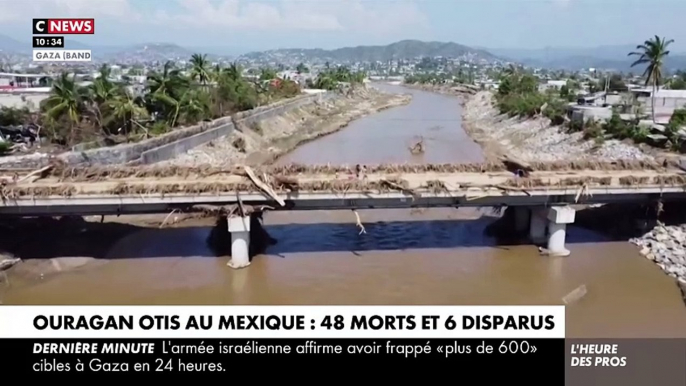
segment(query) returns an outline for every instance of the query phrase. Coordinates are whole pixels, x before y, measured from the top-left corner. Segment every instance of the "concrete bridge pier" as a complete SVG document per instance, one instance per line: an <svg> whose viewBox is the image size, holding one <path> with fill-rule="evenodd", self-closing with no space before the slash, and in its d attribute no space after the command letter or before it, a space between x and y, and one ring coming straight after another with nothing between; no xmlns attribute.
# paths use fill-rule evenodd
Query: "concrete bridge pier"
<svg viewBox="0 0 686 386"><path fill-rule="evenodd" d="M545 244L546 240L547 232L547 217L546 208L542 207L532 207L530 210L529 237L532 243L538 245Z"/></svg>
<svg viewBox="0 0 686 386"><path fill-rule="evenodd" d="M232 268L237 269L243 268L250 265L250 259L249 254L250 248L250 231L251 219L249 215L244 217L232 217L228 218L228 230L231 236L231 259L227 265Z"/></svg>
<svg viewBox="0 0 686 386"><path fill-rule="evenodd" d="M551 256L563 257L568 256L572 253L565 247L566 231L566 225L574 222L575 218L575 211L573 208L566 206L561 206L559 207L553 207L549 209L547 219L549 220L548 229L549 233L548 237L547 254Z"/></svg>

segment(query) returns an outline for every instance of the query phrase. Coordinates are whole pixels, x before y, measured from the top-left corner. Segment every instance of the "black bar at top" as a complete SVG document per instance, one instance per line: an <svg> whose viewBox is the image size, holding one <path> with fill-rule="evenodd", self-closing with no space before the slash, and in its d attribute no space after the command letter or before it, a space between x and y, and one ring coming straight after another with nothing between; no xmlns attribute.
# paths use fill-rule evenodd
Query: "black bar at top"
<svg viewBox="0 0 686 386"><path fill-rule="evenodd" d="M26 376L30 379L46 378L53 381L61 377L72 379L103 380L113 377L141 381L202 375L204 381L209 377L226 382L229 376L236 376L266 379L273 376L281 380L327 379L325 383L337 381L341 378L370 380L369 376L375 375L386 381L408 381L408 376L419 376L428 379L478 379L481 384L510 384L516 381L525 381L527 385L563 385L565 372L565 339L294 339L27 339L1 339L0 345L7 354L2 366L10 370L13 375ZM52 354L34 353L34 344L65 343L98 343L100 352L93 354ZM154 353L122 354L102 353L102 345L108 343L154 343ZM213 353L163 353L163 342L174 345L214 347ZM298 347L307 346L309 341L318 346L340 346L340 353L314 353L310 343L310 353L297 353ZM289 346L292 351L287 354L260 353L255 347L267 345ZM220 346L245 346L251 346L252 353L221 352ZM105 363L116 364L121 371L125 362L128 366L128 371L107 372L102 370ZM480 347L491 346L492 353L478 353ZM40 371L42 366L43 370L61 365L62 371ZM79 363L84 365L84 371L76 371L75 367ZM377 347L376 352L369 353L369 346ZM389 346L394 346L393 352L388 352ZM102 369L96 372L91 366ZM189 371L188 365L197 370ZM420 353L404 353L410 350Z"/></svg>

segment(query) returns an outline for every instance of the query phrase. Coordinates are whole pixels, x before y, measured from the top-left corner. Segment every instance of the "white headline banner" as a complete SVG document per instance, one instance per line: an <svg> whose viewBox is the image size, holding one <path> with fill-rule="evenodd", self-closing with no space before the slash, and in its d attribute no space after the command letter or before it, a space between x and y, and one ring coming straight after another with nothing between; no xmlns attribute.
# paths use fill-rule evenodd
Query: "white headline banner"
<svg viewBox="0 0 686 386"><path fill-rule="evenodd" d="M0 338L284 338L513 338L565 338L565 306L559 306L1 306L0 311Z"/></svg>

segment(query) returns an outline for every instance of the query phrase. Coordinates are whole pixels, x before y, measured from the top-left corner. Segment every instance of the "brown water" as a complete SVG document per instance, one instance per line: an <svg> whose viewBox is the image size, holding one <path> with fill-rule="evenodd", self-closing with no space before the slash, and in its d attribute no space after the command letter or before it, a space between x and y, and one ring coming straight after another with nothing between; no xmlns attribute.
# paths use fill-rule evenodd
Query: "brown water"
<svg viewBox="0 0 686 386"><path fill-rule="evenodd" d="M343 164L424 163L482 162L484 158L480 146L470 139L461 126L461 106L457 98L384 84L377 84L376 87L388 92L409 93L413 96L412 102L405 106L386 110L351 123L347 128L318 141L311 142L302 146L278 161L283 164L293 163L314 164ZM423 138L426 150L423 154L414 156L407 149Z"/></svg>
<svg viewBox="0 0 686 386"><path fill-rule="evenodd" d="M405 210L379 210L359 211L367 233L359 235L353 214L347 211L279 212L266 214L267 230L280 241L263 256L257 256L249 268L236 271L226 267L227 257L215 258L204 242L211 228L210 220L197 220L178 228L158 229L123 225L115 230L96 223L75 232L70 245L62 243L38 245L35 238L24 257L94 256L98 259L79 267L80 259L30 260L12 269L8 286L0 289L0 299L6 304L437 304L441 305L562 304L562 297L584 284L588 294L567 308L567 336L590 337L686 337L686 311L675 283L627 242L610 242L598 234L572 227L567 238L572 255L566 258L541 257L534 246L503 246L483 235L484 227L493 220L489 212L470 209L439 209L412 212ZM368 121L379 123L406 114L395 130L411 133L406 124L420 131L434 123L418 124L421 115L413 117L408 113L430 111L437 105L458 110L457 101L451 98L414 91L415 101L384 118L371 117L349 128L357 131L357 140L342 134L323 138L290 155L290 162L335 162L327 156L337 154L336 162L357 163L348 151L362 149L382 137ZM449 162L460 154L474 154L472 141L458 142L450 138L449 131L462 138L457 120L451 122L439 143L452 143L454 147L427 147L433 162ZM402 153L401 134L391 141L377 146L381 155L392 144ZM365 155L365 163L374 161L373 156ZM350 144L341 145L340 139L345 137ZM430 101L432 106L415 106ZM320 149L321 159L313 154ZM56 266L64 268L55 274Z"/></svg>

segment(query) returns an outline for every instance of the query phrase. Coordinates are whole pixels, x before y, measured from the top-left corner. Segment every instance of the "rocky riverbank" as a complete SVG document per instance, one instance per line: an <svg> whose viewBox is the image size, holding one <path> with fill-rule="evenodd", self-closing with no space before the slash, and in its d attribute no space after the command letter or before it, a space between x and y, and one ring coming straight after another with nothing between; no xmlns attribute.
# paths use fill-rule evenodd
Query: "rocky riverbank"
<svg viewBox="0 0 686 386"><path fill-rule="evenodd" d="M663 224L659 224L654 229L641 237L629 240L641 248L641 254L658 265L662 270L670 276L676 279L680 286L686 301L686 224L668 226Z"/></svg>
<svg viewBox="0 0 686 386"><path fill-rule="evenodd" d="M550 120L544 117L529 119L513 118L499 113L494 104L494 97L492 93L482 91L469 98L464 104L463 119L463 126L473 139L482 145L488 157L495 158L506 154L527 161L568 161L589 160L608 161L632 159L637 160L650 160L654 157L632 144L614 140L608 140L601 144L583 139L582 133L567 133L561 127L551 125ZM677 280L686 299L686 224L669 226L659 225L639 237L630 240L641 248L641 254L654 262L667 274ZM607 234L607 229L596 229ZM632 219L627 219L628 223L634 224Z"/></svg>
<svg viewBox="0 0 686 386"><path fill-rule="evenodd" d="M592 160L612 161L620 159L649 160L654 158L632 144L616 140L608 140L601 144L591 140L584 140L582 133L567 133L561 126L553 126L548 118L540 117L529 119L523 119L500 114L495 105L493 92L481 91L474 95L464 104L463 119L463 126L470 136L485 148L489 156L496 157L506 154L527 161L555 161Z"/></svg>
<svg viewBox="0 0 686 386"><path fill-rule="evenodd" d="M496 160L499 156L508 155L528 162L543 161L570 161L587 160L610 161L631 159L636 160L652 160L654 157L633 144L610 139L599 145L596 141L583 140L583 133L567 133L561 127L551 125L551 121L543 116L530 119L513 118L502 114L496 109L493 93L488 91L474 91L470 88L427 85L408 85L406 87L461 97L463 107L463 127L472 138L482 146L487 159ZM677 225L665 225L660 223L641 236L629 240L640 247L641 254L655 263L668 275L677 281L686 302L686 226L683 214L671 215L670 222ZM613 221L617 225L618 216L610 214L617 209L605 206L600 208L580 208L578 224L608 234L613 233ZM642 216L636 212L633 217L624 219L622 223L633 227ZM592 217L591 221L582 221L586 217ZM607 225L598 227L599 222ZM608 213L590 213L599 211ZM628 235L624 230L620 234ZM622 213L631 216L627 211Z"/></svg>
<svg viewBox="0 0 686 386"><path fill-rule="evenodd" d="M217 166L240 163L249 164L262 164L272 162L281 156L293 150L298 146L315 139L335 132L344 128L352 121L385 109L410 103L411 95L386 94L375 88L368 86L353 89L343 94L330 97L291 111L279 116L261 121L248 127L241 127L230 135L196 148L169 161L165 164L186 166L210 163Z"/></svg>

